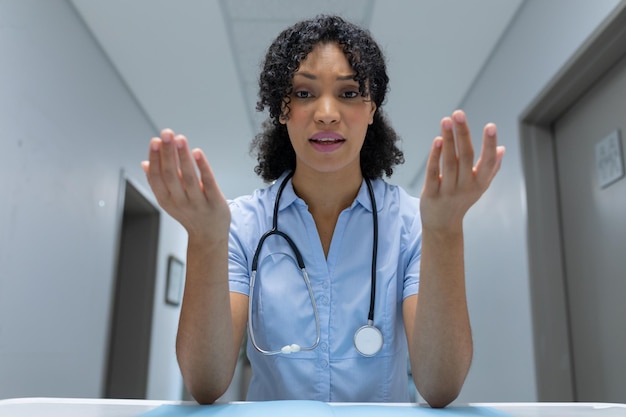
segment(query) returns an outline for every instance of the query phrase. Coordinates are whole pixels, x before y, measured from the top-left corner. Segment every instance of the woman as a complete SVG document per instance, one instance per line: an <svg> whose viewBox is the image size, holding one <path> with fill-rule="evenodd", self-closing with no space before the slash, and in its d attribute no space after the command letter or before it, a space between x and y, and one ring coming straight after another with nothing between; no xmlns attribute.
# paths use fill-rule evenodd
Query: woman
<svg viewBox="0 0 626 417"><path fill-rule="evenodd" d="M142 165L161 206L184 226L188 233L187 274L177 340L177 355L186 386L199 403L213 403L229 386L247 325L249 333L247 351L254 373L248 392L248 400L313 399L324 401L409 401L406 365L408 356L417 390L432 407L444 407L456 398L468 372L472 355L472 341L465 294L463 255L463 216L489 185L501 165L504 149L496 145L496 125L485 125L481 155L476 165L465 114L460 110L441 120L441 135L432 142L423 191L419 200L383 180L404 157L395 144L397 137L382 113L388 82L383 54L368 32L335 16L321 16L295 24L281 33L269 48L260 80L259 110L269 107L270 121L253 143L259 163L254 171L273 185L227 203L201 150L190 150L186 138L167 129L151 141L149 160ZM299 266L295 252L299 251L303 259Z"/></svg>

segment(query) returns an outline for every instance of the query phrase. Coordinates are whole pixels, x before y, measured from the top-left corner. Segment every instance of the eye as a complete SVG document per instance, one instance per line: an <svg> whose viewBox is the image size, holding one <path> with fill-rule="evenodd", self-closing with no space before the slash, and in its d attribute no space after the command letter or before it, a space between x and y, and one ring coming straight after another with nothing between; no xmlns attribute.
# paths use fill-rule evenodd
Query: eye
<svg viewBox="0 0 626 417"><path fill-rule="evenodd" d="M351 99L352 98L356 98L361 94L357 91L347 91L343 93L342 92L342 97L345 98Z"/></svg>
<svg viewBox="0 0 626 417"><path fill-rule="evenodd" d="M294 96L297 98L303 99L312 97L311 93L308 91L304 90L294 91Z"/></svg>

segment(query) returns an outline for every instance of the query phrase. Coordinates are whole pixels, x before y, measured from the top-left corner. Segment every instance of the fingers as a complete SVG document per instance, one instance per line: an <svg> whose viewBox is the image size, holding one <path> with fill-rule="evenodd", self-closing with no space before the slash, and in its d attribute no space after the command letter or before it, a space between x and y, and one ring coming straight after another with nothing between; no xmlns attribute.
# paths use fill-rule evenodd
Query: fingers
<svg viewBox="0 0 626 417"><path fill-rule="evenodd" d="M465 113L461 110L456 110L451 117L443 118L441 122L441 136L434 140L427 164L425 192L434 192L439 190L445 194L453 194L458 188L465 189L480 188L484 191L499 169L504 152L504 147L497 146L497 132L495 124L490 123L485 126L483 134L483 143L479 160L474 167L474 159L475 155L469 127Z"/></svg>
<svg viewBox="0 0 626 417"><path fill-rule="evenodd" d="M455 140L454 133L454 128L452 120L448 117L441 120L442 151L441 152L441 174L442 178L441 183L441 188L444 193L449 193L456 187L458 171L458 163Z"/></svg>
<svg viewBox="0 0 626 417"><path fill-rule="evenodd" d="M460 180L464 179L472 171L474 160L474 151L469 128L465 114L462 110L458 110L453 113L452 118L454 122L454 127L456 142L458 153L458 167L459 175L461 175Z"/></svg>
<svg viewBox="0 0 626 417"><path fill-rule="evenodd" d="M193 203L200 203L205 200L201 184L199 181L195 166L195 161L189 148L187 139L182 135L176 135L175 140L176 148L178 156L178 161L182 185L187 199Z"/></svg>
<svg viewBox="0 0 626 417"><path fill-rule="evenodd" d="M146 173L148 181L158 201L162 204L163 199L169 196L169 192L165 184L161 175L161 153L160 155L161 142L161 138L152 138L150 142L149 151L149 156L148 161L142 164Z"/></svg>
<svg viewBox="0 0 626 417"><path fill-rule="evenodd" d="M480 156L474 168L474 173L479 184L486 188L494 177L500 168L505 149L503 146L497 146L497 130L495 125L491 123L485 126L483 134L483 143Z"/></svg>
<svg viewBox="0 0 626 417"><path fill-rule="evenodd" d="M442 182L441 187L444 192L452 192L459 185L463 186L466 182L471 180L474 157L474 151L469 128L464 111L456 110L451 117L444 118L441 122L441 134L443 139L442 174Z"/></svg>
<svg viewBox="0 0 626 417"><path fill-rule="evenodd" d="M443 137L437 137L433 142L426 166L425 179L425 183L423 191L423 195L433 196L438 193L440 184L440 160L442 152L443 141Z"/></svg>
<svg viewBox="0 0 626 417"><path fill-rule="evenodd" d="M209 201L213 195L222 195L214 175L206 157L201 149L194 149L192 152L193 157L199 170L202 187L204 194Z"/></svg>
<svg viewBox="0 0 626 417"><path fill-rule="evenodd" d="M176 143L176 138L173 131L166 129L161 132L160 163L162 180L166 187L169 193L169 199L176 201L182 201L187 198L185 190L181 183L181 179L182 175L179 169L179 155Z"/></svg>
<svg viewBox="0 0 626 417"><path fill-rule="evenodd" d="M164 129L161 133L159 138L153 138L150 142L149 160L142 163L143 168L147 175L148 180L160 204L164 206L169 206L174 203L181 204L189 201L193 202L202 198L202 188L195 170L194 160L189 149L187 139L182 135L175 135L171 129Z"/></svg>
<svg viewBox="0 0 626 417"><path fill-rule="evenodd" d="M483 142L479 159L474 167L474 152L470 132L465 115L462 111L458 110L450 116L441 120L441 136L434 139L426 165L425 182L421 197L422 226L443 230L455 230L462 223L466 212L480 197L489 186L500 167L504 153L504 147L497 145L497 135L496 126L491 123L485 126L483 134Z"/></svg>

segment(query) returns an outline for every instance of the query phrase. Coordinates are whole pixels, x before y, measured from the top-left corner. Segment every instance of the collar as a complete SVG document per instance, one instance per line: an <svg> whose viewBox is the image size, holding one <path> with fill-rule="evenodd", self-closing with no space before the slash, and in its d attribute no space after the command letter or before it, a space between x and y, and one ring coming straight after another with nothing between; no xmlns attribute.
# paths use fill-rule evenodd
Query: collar
<svg viewBox="0 0 626 417"><path fill-rule="evenodd" d="M295 202L299 201L303 204L306 204L296 194L293 188L291 179L289 179L281 195L279 205L279 211L281 211ZM372 212L372 205L365 179L363 179L358 193L351 207L353 207L357 204L359 204L369 211ZM372 179L371 182L376 201L377 211L380 212L382 208L383 204L385 190L384 181L377 179ZM271 194L274 200L275 201L280 185L285 179L289 175L290 171L285 171L271 186Z"/></svg>
<svg viewBox="0 0 626 417"><path fill-rule="evenodd" d="M281 211L292 204L297 200L301 201L295 192L293 188L291 179L289 179L283 190L282 194L280 198L279 207L279 211ZM286 178L292 171L284 171L281 175L271 186L270 192L275 203L277 196L280 185L284 182Z"/></svg>
<svg viewBox="0 0 626 417"><path fill-rule="evenodd" d="M354 207L355 204L359 204L372 213L373 208L372 203L368 189L365 179L363 179L360 189L354 202L352 206ZM370 180L372 187L374 196L376 200L377 213L381 211L383 205L384 195L385 189L383 180L378 179L372 179Z"/></svg>

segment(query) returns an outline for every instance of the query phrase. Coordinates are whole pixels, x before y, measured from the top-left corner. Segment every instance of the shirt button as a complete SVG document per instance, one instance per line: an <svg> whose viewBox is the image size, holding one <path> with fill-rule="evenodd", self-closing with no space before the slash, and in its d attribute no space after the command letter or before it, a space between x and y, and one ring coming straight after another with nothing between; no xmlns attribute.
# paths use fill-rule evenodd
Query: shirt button
<svg viewBox="0 0 626 417"><path fill-rule="evenodd" d="M329 303L328 297L324 296L323 295L320 299L321 304L326 305Z"/></svg>
<svg viewBox="0 0 626 417"><path fill-rule="evenodd" d="M326 368L328 367L328 363L327 360L321 360L320 364L322 368Z"/></svg>
<svg viewBox="0 0 626 417"><path fill-rule="evenodd" d="M323 342L320 344L320 348L322 351L326 351L328 348L328 347L327 343Z"/></svg>
<svg viewBox="0 0 626 417"><path fill-rule="evenodd" d="M330 286L329 285L328 281L323 281L322 284L322 288L324 289L326 289Z"/></svg>

